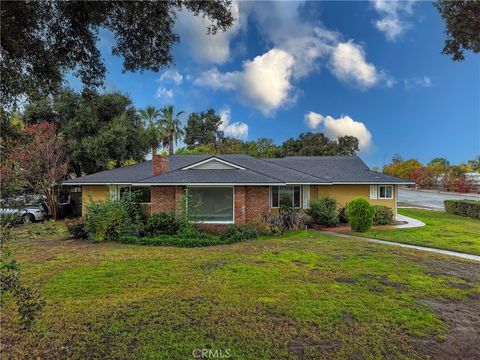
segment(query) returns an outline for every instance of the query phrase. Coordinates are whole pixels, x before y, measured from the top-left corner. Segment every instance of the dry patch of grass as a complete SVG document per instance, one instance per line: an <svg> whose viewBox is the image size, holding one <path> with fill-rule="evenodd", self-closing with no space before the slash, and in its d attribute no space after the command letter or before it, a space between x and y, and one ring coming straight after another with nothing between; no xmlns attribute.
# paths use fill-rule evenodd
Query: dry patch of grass
<svg viewBox="0 0 480 360"><path fill-rule="evenodd" d="M84 358L189 359L196 348L227 349L235 359L287 359L378 358L386 356L416 358L423 357L424 344L433 346L448 339L453 324L431 305L440 302L469 309L469 304L480 292L479 265L428 254L352 240L346 240L312 232L291 234L278 238L266 238L231 245L190 249L128 245L113 243L94 244L86 241L71 240L61 231L53 235L30 236L23 228L18 239L11 246L23 267L24 280L38 288L46 298L47 304L33 330L27 333L19 332L13 313L14 304L7 296L2 313L2 358Z"/></svg>

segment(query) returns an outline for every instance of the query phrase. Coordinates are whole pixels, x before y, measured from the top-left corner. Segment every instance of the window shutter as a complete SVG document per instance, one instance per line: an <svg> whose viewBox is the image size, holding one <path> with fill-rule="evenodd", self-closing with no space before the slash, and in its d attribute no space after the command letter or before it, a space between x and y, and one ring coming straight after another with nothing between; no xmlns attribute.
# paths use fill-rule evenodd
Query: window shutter
<svg viewBox="0 0 480 360"><path fill-rule="evenodd" d="M114 185L110 185L109 188L109 196L110 200L118 200L120 198L119 193L119 186Z"/></svg>
<svg viewBox="0 0 480 360"><path fill-rule="evenodd" d="M303 209L309 209L310 199L310 186L308 185L304 185L303 188Z"/></svg>
<svg viewBox="0 0 480 360"><path fill-rule="evenodd" d="M370 199L377 199L377 185L370 185Z"/></svg>

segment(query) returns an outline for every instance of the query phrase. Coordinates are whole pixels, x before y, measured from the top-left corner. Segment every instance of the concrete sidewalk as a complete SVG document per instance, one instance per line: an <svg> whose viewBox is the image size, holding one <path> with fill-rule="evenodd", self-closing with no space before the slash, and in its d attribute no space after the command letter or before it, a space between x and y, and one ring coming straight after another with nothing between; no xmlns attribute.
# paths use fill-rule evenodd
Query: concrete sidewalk
<svg viewBox="0 0 480 360"><path fill-rule="evenodd" d="M322 230L317 230L318 232L343 238L355 239L360 240L382 244L412 249L450 256L475 261L480 263L480 256L447 250L426 247L414 245L400 243L375 239L371 238L345 234L334 232Z"/></svg>

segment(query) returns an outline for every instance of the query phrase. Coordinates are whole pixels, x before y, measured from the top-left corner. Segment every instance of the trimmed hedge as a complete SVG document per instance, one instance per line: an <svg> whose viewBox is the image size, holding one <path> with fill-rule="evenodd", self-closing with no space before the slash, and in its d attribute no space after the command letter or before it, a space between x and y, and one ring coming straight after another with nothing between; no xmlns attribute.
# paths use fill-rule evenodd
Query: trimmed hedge
<svg viewBox="0 0 480 360"><path fill-rule="evenodd" d="M366 199L360 197L351 201L348 205L348 212L349 222L353 231L360 232L364 232L368 230L372 226L373 222L373 218L375 210Z"/></svg>
<svg viewBox="0 0 480 360"><path fill-rule="evenodd" d="M254 226L250 224L230 224L222 234L221 233L220 239L225 242L229 242L230 243L243 241L245 240L256 239L258 236L257 232Z"/></svg>
<svg viewBox="0 0 480 360"><path fill-rule="evenodd" d="M147 236L170 235L177 235L181 228L181 224L179 220L173 212L163 212L161 213L156 213L151 215L147 220L144 231Z"/></svg>
<svg viewBox="0 0 480 360"><path fill-rule="evenodd" d="M480 219L480 201L468 200L445 200L444 202L445 210L447 213L476 219Z"/></svg>

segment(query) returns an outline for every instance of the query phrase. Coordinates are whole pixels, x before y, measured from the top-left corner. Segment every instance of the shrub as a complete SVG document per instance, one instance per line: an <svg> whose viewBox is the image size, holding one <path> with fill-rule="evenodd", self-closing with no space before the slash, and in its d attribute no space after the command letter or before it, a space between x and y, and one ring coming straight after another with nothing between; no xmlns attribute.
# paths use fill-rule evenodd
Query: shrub
<svg viewBox="0 0 480 360"><path fill-rule="evenodd" d="M77 217L79 218L65 219L65 225L69 234L73 236L74 238L79 239L87 239L88 235L86 230L85 219L82 217Z"/></svg>
<svg viewBox="0 0 480 360"><path fill-rule="evenodd" d="M349 222L353 231L361 232L365 232L372 226L373 222L374 209L369 203L366 199L359 197L350 202L348 206L348 212Z"/></svg>
<svg viewBox="0 0 480 360"><path fill-rule="evenodd" d="M121 200L109 200L104 202L93 202L89 204L88 211L85 223L85 226L89 239L95 242L101 242L111 240L118 240L122 234L134 233L129 215Z"/></svg>
<svg viewBox="0 0 480 360"><path fill-rule="evenodd" d="M376 205L372 207L374 208L373 225L389 225L394 223L394 217L393 212L390 207L384 206Z"/></svg>
<svg viewBox="0 0 480 360"><path fill-rule="evenodd" d="M313 218L316 224L330 226L337 226L339 223L339 221L336 208L337 204L335 199L328 197L322 197L321 199L310 202L310 207L308 211L309 215Z"/></svg>
<svg viewBox="0 0 480 360"><path fill-rule="evenodd" d="M165 246L188 247L201 247L219 245L226 243L217 236L205 233L197 232L194 237L188 236L184 236L183 234L173 235L166 235L150 237L140 237L129 235L125 235L120 238L121 242L129 244L148 245Z"/></svg>
<svg viewBox="0 0 480 360"><path fill-rule="evenodd" d="M156 213L148 217L145 227L145 233L147 236L166 235L173 235L177 234L180 230L181 224L173 212L164 212L162 213Z"/></svg>
<svg viewBox="0 0 480 360"><path fill-rule="evenodd" d="M238 242L251 239L256 239L258 236L257 232L254 226L250 224L230 224L226 229L221 235L220 238L223 242L230 243Z"/></svg>
<svg viewBox="0 0 480 360"><path fill-rule="evenodd" d="M272 235L279 235L284 233L288 231L292 231L302 229L305 224L307 220L305 215L300 211L292 209L280 209L279 214L271 214L267 215L263 218L264 228L266 233Z"/></svg>
<svg viewBox="0 0 480 360"><path fill-rule="evenodd" d="M475 219L480 219L480 201L468 200L444 200L445 211L448 213L461 216L474 218Z"/></svg>
<svg viewBox="0 0 480 360"><path fill-rule="evenodd" d="M339 223L343 224L347 224L348 222L348 203L346 203L345 206L339 208L338 211L338 217Z"/></svg>

